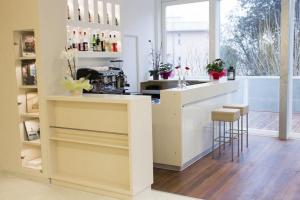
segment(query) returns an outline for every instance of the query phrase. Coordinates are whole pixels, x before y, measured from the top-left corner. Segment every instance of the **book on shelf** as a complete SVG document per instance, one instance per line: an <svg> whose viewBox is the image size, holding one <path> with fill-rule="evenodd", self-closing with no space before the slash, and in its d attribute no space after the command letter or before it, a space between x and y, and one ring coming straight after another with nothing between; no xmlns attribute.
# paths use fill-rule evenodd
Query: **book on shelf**
<svg viewBox="0 0 300 200"><path fill-rule="evenodd" d="M40 130L39 121L37 120L26 120L28 121L24 121L25 135L26 140L28 141L32 141L40 139Z"/></svg>
<svg viewBox="0 0 300 200"><path fill-rule="evenodd" d="M25 57L34 57L35 55L35 42L34 33L32 32L27 32L23 34L22 34L21 38L22 46L22 56Z"/></svg>
<svg viewBox="0 0 300 200"><path fill-rule="evenodd" d="M36 73L36 65L34 60L23 60L22 63L21 67L22 71L22 84L25 86L35 86L37 84Z"/></svg>

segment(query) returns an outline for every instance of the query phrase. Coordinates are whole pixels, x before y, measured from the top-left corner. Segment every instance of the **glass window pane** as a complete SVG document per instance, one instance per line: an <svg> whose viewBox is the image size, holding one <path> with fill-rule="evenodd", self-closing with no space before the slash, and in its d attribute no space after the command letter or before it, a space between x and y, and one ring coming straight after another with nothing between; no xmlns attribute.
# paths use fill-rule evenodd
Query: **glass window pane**
<svg viewBox="0 0 300 200"><path fill-rule="evenodd" d="M280 26L281 0L221 0L221 56L226 63L236 67L238 75L245 79L248 93L248 98L250 109L250 114L249 127L253 129L273 131L278 131L279 127L279 83L280 61Z"/></svg>
<svg viewBox="0 0 300 200"><path fill-rule="evenodd" d="M167 61L175 65L179 64L184 65L188 65L191 69L189 75L200 78L200 76L206 76L205 66L208 60L209 44L209 2L203 1L205 2L200 2L167 6L166 9L166 51Z"/></svg>
<svg viewBox="0 0 300 200"><path fill-rule="evenodd" d="M294 50L294 65L293 90L293 113L292 128L292 132L294 132L293 136L300 137L300 0L295 0L295 18L294 23L295 21L294 27L295 25Z"/></svg>

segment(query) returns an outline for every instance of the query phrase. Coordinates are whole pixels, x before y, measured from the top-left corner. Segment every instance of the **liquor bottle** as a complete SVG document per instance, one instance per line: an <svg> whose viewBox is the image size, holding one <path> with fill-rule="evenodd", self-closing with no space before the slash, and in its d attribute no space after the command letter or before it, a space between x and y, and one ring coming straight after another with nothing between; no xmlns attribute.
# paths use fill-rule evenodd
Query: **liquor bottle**
<svg viewBox="0 0 300 200"><path fill-rule="evenodd" d="M87 34L88 33L84 32L83 43L83 49L84 51L88 51L89 49L89 45L88 41Z"/></svg>
<svg viewBox="0 0 300 200"><path fill-rule="evenodd" d="M114 35L112 41L112 52L118 52L118 46L117 39L116 35Z"/></svg>
<svg viewBox="0 0 300 200"><path fill-rule="evenodd" d="M107 23L109 26L110 23L109 14L107 12Z"/></svg>
<svg viewBox="0 0 300 200"><path fill-rule="evenodd" d="M109 36L108 44L109 42L108 46L109 44L109 52L112 52L113 50L113 44L112 46L113 40L111 33Z"/></svg>
<svg viewBox="0 0 300 200"><path fill-rule="evenodd" d="M67 47L68 49L72 49L73 48L73 44L72 35L71 36L70 32L68 32L68 36Z"/></svg>
<svg viewBox="0 0 300 200"><path fill-rule="evenodd" d="M92 43L91 47L92 45L92 50L95 51L96 51L96 35L94 34L93 33Z"/></svg>
<svg viewBox="0 0 300 200"><path fill-rule="evenodd" d="M118 26L119 25L119 21L117 17L115 17L115 25Z"/></svg>
<svg viewBox="0 0 300 200"><path fill-rule="evenodd" d="M101 48L101 51L104 52L106 51L105 44L105 35L102 31L100 41Z"/></svg>
<svg viewBox="0 0 300 200"><path fill-rule="evenodd" d="M68 4L67 7L67 19L70 20L71 19L70 14L70 9Z"/></svg>
<svg viewBox="0 0 300 200"><path fill-rule="evenodd" d="M79 32L79 44L78 45L79 49L78 50L80 51L84 51L83 39L82 34L83 33Z"/></svg>
<svg viewBox="0 0 300 200"><path fill-rule="evenodd" d="M73 49L77 48L77 44L76 35L76 31L73 31L72 42L72 48L75 48Z"/></svg>
<svg viewBox="0 0 300 200"><path fill-rule="evenodd" d="M97 34L96 43L96 51L100 51L101 49L100 43L100 39L99 34Z"/></svg>
<svg viewBox="0 0 300 200"><path fill-rule="evenodd" d="M98 20L98 23L101 24L101 18L99 14L99 12L97 16Z"/></svg>
<svg viewBox="0 0 300 200"><path fill-rule="evenodd" d="M81 11L79 7L78 10L78 20L81 21Z"/></svg>
<svg viewBox="0 0 300 200"><path fill-rule="evenodd" d="M88 18L89 22L92 22L91 14L89 10L88 12Z"/></svg>

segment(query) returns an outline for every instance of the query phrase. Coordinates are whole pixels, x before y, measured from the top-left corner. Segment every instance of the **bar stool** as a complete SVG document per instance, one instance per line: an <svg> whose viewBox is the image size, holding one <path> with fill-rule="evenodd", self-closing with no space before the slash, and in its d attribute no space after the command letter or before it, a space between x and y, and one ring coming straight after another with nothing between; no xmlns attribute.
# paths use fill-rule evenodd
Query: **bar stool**
<svg viewBox="0 0 300 200"><path fill-rule="evenodd" d="M224 147L227 141L225 140L229 139L232 148L231 151L232 156L232 160L233 162L234 152L234 145L233 143L235 138L234 137L234 133L233 129L234 125L234 122L238 122L238 131L237 135L238 145L238 156L239 154L239 130L240 110L238 109L233 109L221 108L212 111L213 130L212 139L213 137L212 150L212 158L214 158L215 141L219 143L219 155L221 155L221 145L224 144ZM219 135L216 139L215 137L215 122L219 122ZM229 132L229 137L226 137L226 133L225 128L226 122L229 123L230 127ZM221 125L222 121L224 124L224 134L222 137L221 132Z"/></svg>
<svg viewBox="0 0 300 200"><path fill-rule="evenodd" d="M249 117L249 106L244 104L227 104L229 105L224 105L223 108L234 109L238 109L240 110L241 118L241 130L238 131L241 133L241 150L243 153L243 144L244 138L243 140L243 135L246 134L246 146L248 149L249 143L249 136L248 132L249 128L248 129ZM244 117L246 117L246 128L244 131Z"/></svg>

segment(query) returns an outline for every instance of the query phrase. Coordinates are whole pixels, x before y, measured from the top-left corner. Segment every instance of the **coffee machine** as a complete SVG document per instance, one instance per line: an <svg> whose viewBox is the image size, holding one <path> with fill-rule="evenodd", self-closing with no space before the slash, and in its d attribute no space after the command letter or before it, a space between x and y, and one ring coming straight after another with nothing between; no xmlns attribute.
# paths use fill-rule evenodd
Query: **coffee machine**
<svg viewBox="0 0 300 200"><path fill-rule="evenodd" d="M77 77L78 81L81 78L86 78L90 80L90 84L92 85L92 89L89 91L84 91L84 93L99 94L126 94L126 87L129 87L129 84L127 82L127 78L122 69L121 68L113 67L95 67L93 68L90 67L86 68L82 68L77 70Z"/></svg>

